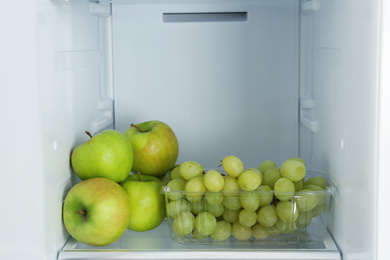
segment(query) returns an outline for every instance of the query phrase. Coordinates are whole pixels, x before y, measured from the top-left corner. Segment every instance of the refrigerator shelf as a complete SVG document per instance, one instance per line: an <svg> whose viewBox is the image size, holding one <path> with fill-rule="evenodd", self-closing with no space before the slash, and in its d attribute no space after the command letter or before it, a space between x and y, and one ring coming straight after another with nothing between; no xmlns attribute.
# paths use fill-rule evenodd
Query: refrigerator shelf
<svg viewBox="0 0 390 260"><path fill-rule="evenodd" d="M261 259L265 260L278 259L282 260L307 259L316 259L341 260L340 254L336 246L328 232L327 231L323 242L303 245L295 244L273 245L275 246L256 244L242 243L232 244L228 246L186 245L178 244L170 239L167 220L165 220L160 226L153 230L145 232L135 232L127 230L121 239L110 245L103 247L99 247L89 246L79 242L72 238L68 241L64 247L59 253L58 260L91 259L174 259Z"/></svg>

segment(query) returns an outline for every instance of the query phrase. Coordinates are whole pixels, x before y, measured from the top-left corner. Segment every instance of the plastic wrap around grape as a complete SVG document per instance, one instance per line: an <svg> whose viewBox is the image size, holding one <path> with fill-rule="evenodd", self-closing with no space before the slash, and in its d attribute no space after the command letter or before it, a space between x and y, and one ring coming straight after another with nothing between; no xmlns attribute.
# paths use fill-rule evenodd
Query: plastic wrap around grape
<svg viewBox="0 0 390 260"><path fill-rule="evenodd" d="M299 242L313 239L313 232L309 229L313 222L318 222L314 229L314 236L322 237L320 232L324 232L326 223L322 216L326 215L330 194L329 183L320 173L307 171L305 162L300 158L295 157L286 160L279 169L273 160L265 160L259 164L257 168L244 168L244 164L237 156L228 155L222 161L222 165L216 169L205 170L199 162L187 161L178 166L166 175L162 192L166 194L167 215L171 236L174 241L185 244L224 244L236 241L262 241L267 242L284 241L293 242L295 233Z"/></svg>

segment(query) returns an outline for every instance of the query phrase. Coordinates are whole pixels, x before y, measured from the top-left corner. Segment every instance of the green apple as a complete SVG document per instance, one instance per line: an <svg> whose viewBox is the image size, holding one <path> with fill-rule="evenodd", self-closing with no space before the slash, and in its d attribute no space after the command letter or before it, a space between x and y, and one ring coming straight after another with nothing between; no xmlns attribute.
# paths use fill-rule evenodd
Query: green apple
<svg viewBox="0 0 390 260"><path fill-rule="evenodd" d="M130 174L133 164L133 153L132 148L127 139L121 132L114 130L106 130L92 137L86 130L86 133L91 136L89 140L81 144L74 149L71 155L71 164L76 174L83 180L96 177L102 177L110 179L116 182L122 182Z"/></svg>
<svg viewBox="0 0 390 260"><path fill-rule="evenodd" d="M65 199L63 207L63 219L65 227L72 237L78 241L89 245L98 246L103 246L108 245L118 240L123 234L127 228L130 215L130 211L128 197L123 188L117 183L106 178L91 178L77 184L70 190Z"/></svg>
<svg viewBox="0 0 390 260"><path fill-rule="evenodd" d="M162 223L166 215L165 199L164 195L160 193L161 182L157 177L139 174L131 174L121 184L128 196L131 214L129 218L128 229L135 231L146 231L154 229Z"/></svg>
<svg viewBox="0 0 390 260"><path fill-rule="evenodd" d="M179 145L175 134L172 130L170 126L160 121L148 121L135 125L133 124L123 133L128 139L133 149L134 160L133 163L133 172L140 172L141 174L154 176L158 177L163 175L173 168L178 157L179 151Z"/></svg>

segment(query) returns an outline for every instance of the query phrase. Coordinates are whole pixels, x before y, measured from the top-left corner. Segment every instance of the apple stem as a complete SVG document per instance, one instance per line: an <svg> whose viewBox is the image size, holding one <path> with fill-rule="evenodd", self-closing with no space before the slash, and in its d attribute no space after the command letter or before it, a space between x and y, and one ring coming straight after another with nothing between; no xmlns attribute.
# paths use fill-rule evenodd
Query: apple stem
<svg viewBox="0 0 390 260"><path fill-rule="evenodd" d="M93 137L91 133L90 132L86 130L85 132L91 139Z"/></svg>
<svg viewBox="0 0 390 260"><path fill-rule="evenodd" d="M132 123L131 122L131 127L135 127L137 129L141 132L144 133L144 131L140 128L134 124Z"/></svg>
<svg viewBox="0 0 390 260"><path fill-rule="evenodd" d="M79 210L78 213L82 215L86 215L87 214L86 211L82 210Z"/></svg>
<svg viewBox="0 0 390 260"><path fill-rule="evenodd" d="M142 180L140 172L137 172L138 175L141 182L142 182Z"/></svg>

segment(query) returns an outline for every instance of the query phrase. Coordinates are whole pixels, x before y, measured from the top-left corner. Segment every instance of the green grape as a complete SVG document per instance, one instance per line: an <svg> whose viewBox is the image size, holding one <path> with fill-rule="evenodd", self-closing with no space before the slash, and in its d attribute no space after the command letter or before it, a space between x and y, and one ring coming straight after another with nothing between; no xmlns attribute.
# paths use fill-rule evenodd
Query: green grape
<svg viewBox="0 0 390 260"><path fill-rule="evenodd" d="M289 159L294 160L296 160L302 162L306 167L306 165L305 161L301 158L299 157L293 157Z"/></svg>
<svg viewBox="0 0 390 260"><path fill-rule="evenodd" d="M177 178L183 179L181 175L180 174L180 168L181 167L177 166L171 171L171 175L170 176L172 180L175 179L179 179Z"/></svg>
<svg viewBox="0 0 390 260"><path fill-rule="evenodd" d="M222 166L226 173L230 176L234 177L238 177L244 170L244 166L242 162L239 158L235 156L229 155L230 156L226 156L222 161Z"/></svg>
<svg viewBox="0 0 390 260"><path fill-rule="evenodd" d="M205 198L208 203L212 205L217 205L221 204L223 200L223 196L222 192L206 192L205 194Z"/></svg>
<svg viewBox="0 0 390 260"><path fill-rule="evenodd" d="M254 190L259 187L259 186L261 183L261 178L259 174L255 171L250 170L246 170L238 176L238 184L241 189L249 191Z"/></svg>
<svg viewBox="0 0 390 260"><path fill-rule="evenodd" d="M245 209L242 209L239 214L239 223L243 226L248 227L252 227L257 221L257 213L254 211L249 211Z"/></svg>
<svg viewBox="0 0 390 260"><path fill-rule="evenodd" d="M257 214L257 219L258 221L262 226L269 227L273 226L276 222L278 218L278 217L275 206L273 205L266 205L259 210Z"/></svg>
<svg viewBox="0 0 390 260"><path fill-rule="evenodd" d="M261 171L256 168L252 167L245 169L248 170L257 172L261 177Z"/></svg>
<svg viewBox="0 0 390 260"><path fill-rule="evenodd" d="M279 218L275 224L276 229L283 233L292 233L296 228L295 222L287 223L280 219Z"/></svg>
<svg viewBox="0 0 390 260"><path fill-rule="evenodd" d="M206 188L203 182L203 177L195 177L187 182L186 187L185 185L186 196L191 202L198 201L199 201L202 196L206 191ZM192 200L190 199L193 198Z"/></svg>
<svg viewBox="0 0 390 260"><path fill-rule="evenodd" d="M257 168L258 170L264 174L267 170L267 169L271 167L276 167L277 169L277 165L275 161L271 160L266 160L262 162Z"/></svg>
<svg viewBox="0 0 390 260"><path fill-rule="evenodd" d="M255 192L257 191L249 191L241 190L239 193L238 197L241 204L244 209L251 211L255 211L259 208L260 202L260 196Z"/></svg>
<svg viewBox="0 0 390 260"><path fill-rule="evenodd" d="M312 215L311 211L306 211L308 212L299 212L299 215L295 223L297 228L299 229L303 229L307 227L310 223L312 219Z"/></svg>
<svg viewBox="0 0 390 260"><path fill-rule="evenodd" d="M233 196L237 195L240 189L240 188L238 185L238 183L237 178L227 175L223 177L224 179L224 187L223 185L222 193L226 196Z"/></svg>
<svg viewBox="0 0 390 260"><path fill-rule="evenodd" d="M263 177L264 177L262 172L256 168L249 168L246 170L254 171L258 173L260 177L260 178L263 182Z"/></svg>
<svg viewBox="0 0 390 260"><path fill-rule="evenodd" d="M321 187L317 185L313 184L305 184L305 182L303 188L306 189L310 189L314 191L322 191L325 190Z"/></svg>
<svg viewBox="0 0 390 260"><path fill-rule="evenodd" d="M263 184L268 186L272 189L273 189L276 182L278 180L281 178L282 178L282 176L279 169L276 167L271 167L267 169L265 173L264 171L264 181L262 182Z"/></svg>
<svg viewBox="0 0 390 260"><path fill-rule="evenodd" d="M180 166L180 164L176 163L175 163L173 167L172 166L171 171L175 168Z"/></svg>
<svg viewBox="0 0 390 260"><path fill-rule="evenodd" d="M192 202L191 205L191 211L194 215L198 215L201 211L202 212L206 211L206 203L204 198L202 196L201 199L198 201Z"/></svg>
<svg viewBox="0 0 390 260"><path fill-rule="evenodd" d="M301 161L294 158L293 159L289 159L282 163L281 167L280 168L280 172L283 177L288 179L292 181L298 181L304 178L306 173L306 171L305 164L301 162Z"/></svg>
<svg viewBox="0 0 390 260"><path fill-rule="evenodd" d="M324 203L320 204L318 204L315 208L310 211L310 212L312 216L312 218L313 218L321 214L321 213L326 211L326 204Z"/></svg>
<svg viewBox="0 0 390 260"><path fill-rule="evenodd" d="M222 216L224 220L230 223L234 223L234 222L238 221L239 217L240 209L236 210L232 210L225 207Z"/></svg>
<svg viewBox="0 0 390 260"><path fill-rule="evenodd" d="M207 211L216 217L218 217L222 216L223 213L225 208L222 204L215 205L209 204L207 201L206 203L206 207Z"/></svg>
<svg viewBox="0 0 390 260"><path fill-rule="evenodd" d="M259 198L259 207L261 207L267 205L271 203L273 199L273 194L274 196L272 189L267 185L260 185L255 191Z"/></svg>
<svg viewBox="0 0 390 260"><path fill-rule="evenodd" d="M183 163L179 166L180 175L181 175L184 179L189 181L190 180L197 177L203 177L203 175L204 169L202 165L196 162L192 161L187 161Z"/></svg>
<svg viewBox="0 0 390 260"><path fill-rule="evenodd" d="M310 185L315 185L321 187L323 189L325 189L327 185L327 182L323 177L319 176L314 176L316 177L312 177L306 180L303 185L305 186Z"/></svg>
<svg viewBox="0 0 390 260"><path fill-rule="evenodd" d="M214 240L219 241L223 241L229 238L231 234L231 225L229 222L222 220L217 222L217 226L213 233L211 233L211 236Z"/></svg>
<svg viewBox="0 0 390 260"><path fill-rule="evenodd" d="M287 223L291 223L295 221L298 217L298 210L296 205L297 204L291 201L282 201L278 203L276 207L276 212L279 218L285 222Z"/></svg>
<svg viewBox="0 0 390 260"><path fill-rule="evenodd" d="M174 218L180 213L184 211L189 211L191 210L191 206L190 204L187 200L183 199L178 199L180 200L173 200L168 203L168 208L167 206L168 212L168 216L172 218Z"/></svg>
<svg viewBox="0 0 390 260"><path fill-rule="evenodd" d="M193 194L189 194L187 193L186 192L185 197L189 202L193 203L200 202L200 200L204 197L200 196L193 196Z"/></svg>
<svg viewBox="0 0 390 260"><path fill-rule="evenodd" d="M293 182L294 186L295 186L295 190L296 192L302 190L303 188L303 178L302 180L296 181Z"/></svg>
<svg viewBox="0 0 390 260"><path fill-rule="evenodd" d="M304 185L303 189L308 189L313 191L317 194L318 198L318 205L320 204L324 204L326 201L326 191L320 187L316 185L312 184L308 185Z"/></svg>
<svg viewBox="0 0 390 260"><path fill-rule="evenodd" d="M269 234L268 228L261 225L262 224L257 224L252 227L252 236L256 239L261 240L267 238Z"/></svg>
<svg viewBox="0 0 390 260"><path fill-rule="evenodd" d="M277 229L276 225L272 225L274 226L268 227L268 232L269 236L276 236L280 234L281 232L281 231Z"/></svg>
<svg viewBox="0 0 390 260"><path fill-rule="evenodd" d="M222 203L222 205L226 207L227 208L234 210L240 209L242 206L239 199L239 196L224 196Z"/></svg>
<svg viewBox="0 0 390 260"><path fill-rule="evenodd" d="M204 184L208 190L212 192L216 192L221 191L224 186L224 179L223 177L218 171L214 170L208 170L204 176Z"/></svg>
<svg viewBox="0 0 390 260"><path fill-rule="evenodd" d="M175 200L183 198L184 195L183 192L185 189L186 183L187 183L184 179L180 178L176 179L174 179L168 182L169 183L165 186L169 187L169 191L166 193L168 198L171 200Z"/></svg>
<svg viewBox="0 0 390 260"><path fill-rule="evenodd" d="M173 231L176 235L181 237L186 236L186 235L191 233L194 228L195 224L195 218L192 213L187 211L183 211L173 220L172 227Z"/></svg>
<svg viewBox="0 0 390 260"><path fill-rule="evenodd" d="M300 213L302 210L302 212L309 211L313 209L317 206L319 199L318 195L316 193L309 189L303 189L298 192L295 195L293 200L296 202L297 207Z"/></svg>
<svg viewBox="0 0 390 260"><path fill-rule="evenodd" d="M292 181L286 178L281 178L275 183L274 188L274 193L277 198L281 201L286 201L291 199L295 193L295 186L292 182Z"/></svg>
<svg viewBox="0 0 390 260"><path fill-rule="evenodd" d="M232 228L232 233L235 238L239 240L247 240L251 237L252 233L252 229L250 227L246 227L241 225L240 222L237 221L233 223Z"/></svg>
<svg viewBox="0 0 390 260"><path fill-rule="evenodd" d="M211 213L207 212L202 212L198 214L195 220L195 226L198 231L202 234L205 235L209 235L216 229L217 223L216 219Z"/></svg>
<svg viewBox="0 0 390 260"><path fill-rule="evenodd" d="M205 239L208 238L208 235L201 234L196 228L194 228L191 234L192 236L192 238L199 240Z"/></svg>

